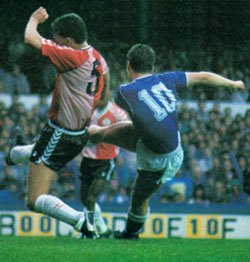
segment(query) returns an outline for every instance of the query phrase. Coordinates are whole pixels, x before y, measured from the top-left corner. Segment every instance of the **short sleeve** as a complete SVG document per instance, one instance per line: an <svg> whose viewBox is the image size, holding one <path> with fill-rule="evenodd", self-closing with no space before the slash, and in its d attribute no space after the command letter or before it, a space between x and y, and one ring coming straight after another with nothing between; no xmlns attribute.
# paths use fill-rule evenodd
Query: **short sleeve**
<svg viewBox="0 0 250 262"><path fill-rule="evenodd" d="M51 40L43 39L41 49L42 47L42 53L43 55L48 57L58 70L62 72L71 70L81 65L87 60L89 56L87 51L85 50L83 51L64 46L60 46Z"/></svg>
<svg viewBox="0 0 250 262"><path fill-rule="evenodd" d="M114 96L115 101L118 106L126 111L130 114L131 113L130 110L129 106L122 94L122 86L119 86L118 90L117 91Z"/></svg>
<svg viewBox="0 0 250 262"><path fill-rule="evenodd" d="M163 78L167 79L169 82L169 80L174 82L172 83L175 85L176 89L183 88L187 87L188 83L187 76L185 72L177 71L175 72L167 72L162 74Z"/></svg>

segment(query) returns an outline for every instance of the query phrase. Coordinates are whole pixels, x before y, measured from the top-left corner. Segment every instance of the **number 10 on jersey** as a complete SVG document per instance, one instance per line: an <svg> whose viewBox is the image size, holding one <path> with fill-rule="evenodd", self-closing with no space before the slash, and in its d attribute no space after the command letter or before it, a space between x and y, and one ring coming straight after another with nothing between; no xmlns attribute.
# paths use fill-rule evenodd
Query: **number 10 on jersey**
<svg viewBox="0 0 250 262"><path fill-rule="evenodd" d="M169 113L173 113L175 111L176 105L176 98L172 90L167 88L162 82L161 82L153 86L152 86L151 90L153 95L152 97L147 90L143 89L138 93L138 97L140 101L142 101L153 111L155 119L159 122L166 118Z"/></svg>

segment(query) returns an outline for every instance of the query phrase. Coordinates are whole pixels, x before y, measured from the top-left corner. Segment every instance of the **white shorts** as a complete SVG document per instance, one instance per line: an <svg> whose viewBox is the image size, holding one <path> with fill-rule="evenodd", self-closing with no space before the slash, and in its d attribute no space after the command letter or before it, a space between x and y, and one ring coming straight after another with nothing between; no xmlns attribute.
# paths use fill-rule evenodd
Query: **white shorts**
<svg viewBox="0 0 250 262"><path fill-rule="evenodd" d="M158 182L159 183L160 182L164 183L170 180L174 177L181 166L183 161L184 155L184 153L180 141L178 147L173 151L169 153L165 154L158 154L153 152L145 146L141 140L139 139L137 143L136 149L137 157L137 169L140 170L150 171L154 172L159 171L165 169L165 171L162 177Z"/></svg>

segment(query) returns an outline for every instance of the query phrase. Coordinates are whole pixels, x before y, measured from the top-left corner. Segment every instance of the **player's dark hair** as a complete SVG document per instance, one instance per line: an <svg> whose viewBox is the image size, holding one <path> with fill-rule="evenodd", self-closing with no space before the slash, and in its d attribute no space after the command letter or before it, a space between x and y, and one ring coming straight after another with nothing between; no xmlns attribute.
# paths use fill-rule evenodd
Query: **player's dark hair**
<svg viewBox="0 0 250 262"><path fill-rule="evenodd" d="M68 37L72 38L77 44L81 44L87 40L88 36L86 24L80 16L74 13L69 13L71 14L66 14L57 18L52 22L51 26L51 30L53 35L56 34L63 38Z"/></svg>
<svg viewBox="0 0 250 262"><path fill-rule="evenodd" d="M127 58L130 63L130 65L135 72L140 73L146 73L151 72L154 66L156 58L155 52L153 48L145 44L137 44L133 46L132 46L128 52L127 54Z"/></svg>

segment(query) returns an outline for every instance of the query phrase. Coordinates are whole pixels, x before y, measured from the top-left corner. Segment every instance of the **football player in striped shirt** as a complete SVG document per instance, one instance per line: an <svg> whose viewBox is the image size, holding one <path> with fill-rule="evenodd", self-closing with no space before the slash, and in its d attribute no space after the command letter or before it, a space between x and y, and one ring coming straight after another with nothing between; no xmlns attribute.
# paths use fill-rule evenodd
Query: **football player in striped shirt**
<svg viewBox="0 0 250 262"><path fill-rule="evenodd" d="M25 31L25 43L31 45L42 52L40 53L49 59L57 69L57 76L51 104L48 116L49 120L41 132L40 137L33 148L29 163L27 182L27 196L26 205L30 210L48 215L71 225L78 231L88 232L90 238L98 238L94 226L95 212L91 211L83 213L75 210L56 197L48 194L51 183L56 172L81 152L88 139L88 135L87 128L90 123L91 116L101 96L109 86L109 69L104 59L87 41L87 29L85 24L81 17L73 13L64 15L54 20L51 26L54 41L42 37L38 31L38 25L44 23L48 18L48 13L43 7L39 7L31 16L27 24Z"/></svg>
<svg viewBox="0 0 250 262"><path fill-rule="evenodd" d="M115 158L119 153L120 149L116 146L102 143L96 145L89 143L83 148L82 153L83 157L80 166L80 173L81 187L80 191L81 195L81 200L87 210L95 210L97 219L96 224L97 230L101 237L109 237L112 235L112 231L107 226L102 217L100 207L97 201L100 194L103 190L105 186L110 180L112 177L115 165ZM92 116L90 125L107 126L121 121L125 121L129 119L128 114L111 101L109 101L110 96L106 96L100 100Z"/></svg>
<svg viewBox="0 0 250 262"><path fill-rule="evenodd" d="M90 211L95 211L96 221L94 221L97 231L100 237L108 238L111 237L113 232L107 226L102 216L100 207L97 201L99 195L103 190L107 182L109 182L112 177L115 164L115 158L119 153L120 149L117 146L105 144L95 144L87 143L81 153L83 157L80 166L80 177L81 185L80 190L81 200L85 207L84 210L85 218ZM105 94L106 95L101 97L91 119L91 124L95 124L101 126L105 126L122 121L128 120L129 118L126 112L109 100L110 96ZM35 143L29 145L25 145L23 134L20 127L15 127L11 132L13 144L11 148L11 153L8 157L7 164L14 165L28 162L31 156ZM85 231L78 234L78 238L89 238L92 236L92 232Z"/></svg>

